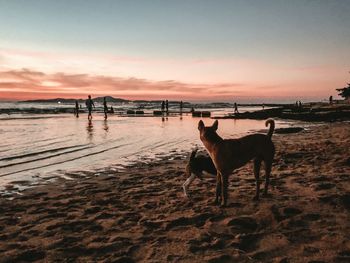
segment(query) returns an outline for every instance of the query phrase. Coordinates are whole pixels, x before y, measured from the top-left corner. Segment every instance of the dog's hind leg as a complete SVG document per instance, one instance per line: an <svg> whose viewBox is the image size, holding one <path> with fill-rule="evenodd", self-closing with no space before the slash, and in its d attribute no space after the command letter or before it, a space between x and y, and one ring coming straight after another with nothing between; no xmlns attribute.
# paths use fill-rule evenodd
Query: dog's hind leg
<svg viewBox="0 0 350 263"><path fill-rule="evenodd" d="M221 183L222 181L221 190L221 197L222 195L221 205L222 207L226 207L227 203L228 191L228 175L226 174L221 174Z"/></svg>
<svg viewBox="0 0 350 263"><path fill-rule="evenodd" d="M216 195L215 202L213 202L217 205L220 204L221 200L221 189L222 187L221 174L218 170L217 172L216 181Z"/></svg>
<svg viewBox="0 0 350 263"><path fill-rule="evenodd" d="M256 181L256 193L254 197L254 200L259 200L260 186L260 179L259 179L261 163L261 159L260 158L256 158L255 160L254 158L254 174Z"/></svg>
<svg viewBox="0 0 350 263"><path fill-rule="evenodd" d="M264 191L264 195L267 195L268 191L269 181L270 183L270 177L272 165L272 161L265 161L265 182Z"/></svg>

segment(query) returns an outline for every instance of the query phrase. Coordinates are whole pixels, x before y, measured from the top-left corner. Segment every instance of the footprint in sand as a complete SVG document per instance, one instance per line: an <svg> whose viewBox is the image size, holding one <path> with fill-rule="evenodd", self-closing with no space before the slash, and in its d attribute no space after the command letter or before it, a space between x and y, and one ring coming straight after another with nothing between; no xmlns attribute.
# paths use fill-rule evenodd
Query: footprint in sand
<svg viewBox="0 0 350 263"><path fill-rule="evenodd" d="M320 196L318 198L320 202L329 204L334 206L337 205L337 201L339 196L335 194L331 194L327 195L328 194Z"/></svg>
<svg viewBox="0 0 350 263"><path fill-rule="evenodd" d="M312 179L311 181L316 182L321 182L328 181L328 178L322 175L320 176L318 176Z"/></svg>
<svg viewBox="0 0 350 263"><path fill-rule="evenodd" d="M315 186L315 190L318 191L331 189L335 187L335 184L326 182L325 183L321 183Z"/></svg>
<svg viewBox="0 0 350 263"><path fill-rule="evenodd" d="M234 260L231 255L219 255L221 256L216 256L212 258L207 261L209 263L227 263L234 262Z"/></svg>
<svg viewBox="0 0 350 263"><path fill-rule="evenodd" d="M113 217L114 215L110 213L104 212L101 213L94 218L97 219L108 219Z"/></svg>
<svg viewBox="0 0 350 263"><path fill-rule="evenodd" d="M198 227L203 226L208 219L213 217L216 215L213 213L204 213L191 217L182 217L171 220L166 226L166 230L169 230L173 228L178 227L190 225L194 225Z"/></svg>
<svg viewBox="0 0 350 263"><path fill-rule="evenodd" d="M272 205L271 207L271 211L273 215L276 220L277 221L279 222L283 220L284 218L285 220L285 216L281 214L280 210L279 209L276 205Z"/></svg>
<svg viewBox="0 0 350 263"><path fill-rule="evenodd" d="M303 251L306 255L318 253L320 250L318 248L310 246L305 246Z"/></svg>
<svg viewBox="0 0 350 263"><path fill-rule="evenodd" d="M285 217L289 218L302 213L302 210L299 209L294 207L287 207L283 209L283 213Z"/></svg>
<svg viewBox="0 0 350 263"><path fill-rule="evenodd" d="M232 246L239 249L244 251L247 252L251 251L255 249L259 241L261 240L262 234L256 233L252 233L250 234L241 234L236 237L236 241L235 239L231 244L231 246Z"/></svg>
<svg viewBox="0 0 350 263"><path fill-rule="evenodd" d="M226 245L225 238L219 238L221 237L211 235L207 233L205 233L198 238L190 240L186 243L189 245L188 248L191 253L195 253L199 251L212 250L218 250L223 249ZM232 234L231 236L231 240L233 238Z"/></svg>
<svg viewBox="0 0 350 263"><path fill-rule="evenodd" d="M345 251L341 251L337 254L336 261L337 262L350 262L350 250L343 250Z"/></svg>
<svg viewBox="0 0 350 263"><path fill-rule="evenodd" d="M241 233L254 232L258 227L258 225L255 219L251 217L245 216L240 216L242 217L237 217L227 222L228 227L229 226L232 226L231 231L237 233Z"/></svg>
<svg viewBox="0 0 350 263"><path fill-rule="evenodd" d="M123 256L118 258L112 261L115 263L133 263L135 262L131 257Z"/></svg>
<svg viewBox="0 0 350 263"><path fill-rule="evenodd" d="M308 226L308 222L304 220L296 220L292 219L288 222L287 226L294 229L297 228L304 228Z"/></svg>
<svg viewBox="0 0 350 263"><path fill-rule="evenodd" d="M350 210L350 193L346 193L342 195L341 194L340 199L346 209Z"/></svg>
<svg viewBox="0 0 350 263"><path fill-rule="evenodd" d="M94 214L100 211L102 209L98 206L92 206L94 207L90 207L86 209L85 209L84 213L85 215Z"/></svg>
<svg viewBox="0 0 350 263"><path fill-rule="evenodd" d="M312 221L316 221L320 219L321 217L321 215L317 213L308 213L310 214L305 214L302 218L303 220Z"/></svg>
<svg viewBox="0 0 350 263"><path fill-rule="evenodd" d="M40 260L44 259L46 255L45 251L44 251L37 249L32 249L22 252L14 257L11 258L8 262L31 262ZM5 258L4 262L7 262L6 259Z"/></svg>

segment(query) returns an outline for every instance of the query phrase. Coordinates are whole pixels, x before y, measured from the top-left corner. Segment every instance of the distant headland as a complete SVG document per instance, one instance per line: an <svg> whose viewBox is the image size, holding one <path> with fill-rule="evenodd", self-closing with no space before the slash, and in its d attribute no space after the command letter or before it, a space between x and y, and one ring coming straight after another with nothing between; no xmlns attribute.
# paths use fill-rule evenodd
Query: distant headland
<svg viewBox="0 0 350 263"><path fill-rule="evenodd" d="M30 100L21 101L19 102L28 103L58 103L71 104L76 102L77 101L81 103L85 101L85 99L75 99L71 98L67 99L65 98L55 98L53 99L48 99ZM99 97L93 98L94 101L99 102L103 102L103 99L106 98L107 102L114 103L127 103L131 101L129 100L119 98L115 98L111 96L107 96L105 97Z"/></svg>

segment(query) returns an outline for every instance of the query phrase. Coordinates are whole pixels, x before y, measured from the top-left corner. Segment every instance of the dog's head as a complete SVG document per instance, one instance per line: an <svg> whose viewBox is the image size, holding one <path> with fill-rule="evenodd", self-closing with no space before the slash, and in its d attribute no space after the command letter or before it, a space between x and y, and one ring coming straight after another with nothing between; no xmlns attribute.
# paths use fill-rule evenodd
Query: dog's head
<svg viewBox="0 0 350 263"><path fill-rule="evenodd" d="M198 129L200 133L200 138L202 141L207 140L214 139L218 137L217 132L216 132L218 128L218 120L215 121L212 126L205 126L202 120L200 120L198 124Z"/></svg>

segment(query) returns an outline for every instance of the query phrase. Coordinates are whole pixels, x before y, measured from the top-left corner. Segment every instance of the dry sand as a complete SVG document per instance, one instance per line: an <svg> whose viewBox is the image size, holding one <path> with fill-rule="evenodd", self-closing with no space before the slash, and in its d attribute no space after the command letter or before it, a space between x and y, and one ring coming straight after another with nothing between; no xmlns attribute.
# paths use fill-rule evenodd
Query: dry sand
<svg viewBox="0 0 350 263"><path fill-rule="evenodd" d="M277 150L273 171L269 197L263 198L258 202L252 201L255 189L251 162L230 177L229 206L223 209L213 205L215 182L214 178L207 176L202 182L198 180L191 187L192 200L185 199L181 187L184 180L184 168L187 160L164 161L147 166L139 165L122 172L111 171L99 176L87 172L86 177L71 181L59 180L51 184L24 191L22 196L17 196L14 200L0 199L0 262L28 261L51 262L55 261L80 262L100 261L105 262L206 262L350 262L350 123L328 124L295 134L273 135Z"/></svg>

